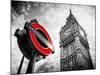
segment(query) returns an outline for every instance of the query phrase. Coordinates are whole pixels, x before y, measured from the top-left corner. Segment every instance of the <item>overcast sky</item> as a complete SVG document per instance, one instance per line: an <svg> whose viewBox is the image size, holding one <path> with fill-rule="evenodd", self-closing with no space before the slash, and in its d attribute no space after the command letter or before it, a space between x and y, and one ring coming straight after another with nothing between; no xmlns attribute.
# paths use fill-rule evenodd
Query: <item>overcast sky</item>
<svg viewBox="0 0 100 75"><path fill-rule="evenodd" d="M73 14L79 23L85 30L87 34L88 41L90 46L90 51L92 58L94 66L95 66L95 7L93 6L78 5L62 4L48 3L30 2L21 2L23 3L18 3L18 5L14 6L12 5L11 9L12 9L11 19L12 33L12 66L12 73L16 73L22 56L22 54L19 49L17 44L17 40L15 36L14 35L16 29L18 28L22 29L26 21L29 21L33 19L37 19L40 24L47 30L50 35L51 38L53 42L53 44L55 48L55 53L50 55L45 59L41 60L40 61L36 63L36 66L35 71L38 72L42 72L47 71L45 72L52 71L59 71L60 69L60 60L59 62L60 56L60 49L59 45L60 39L59 41L60 36L59 34L61 27L63 27L66 22L66 18L68 17L69 13L69 9L71 9ZM22 73L25 73L27 67L28 61L26 58L23 67Z"/></svg>

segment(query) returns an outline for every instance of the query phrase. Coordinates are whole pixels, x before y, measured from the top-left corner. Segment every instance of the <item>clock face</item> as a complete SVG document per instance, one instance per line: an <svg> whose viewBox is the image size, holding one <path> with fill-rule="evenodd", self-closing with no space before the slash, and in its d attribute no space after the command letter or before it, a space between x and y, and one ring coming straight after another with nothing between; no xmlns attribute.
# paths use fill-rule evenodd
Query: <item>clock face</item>
<svg viewBox="0 0 100 75"><path fill-rule="evenodd" d="M84 38L84 33L81 29L80 32L80 33Z"/></svg>
<svg viewBox="0 0 100 75"><path fill-rule="evenodd" d="M69 36L71 32L71 28L70 28L68 29L64 32L65 37L66 36Z"/></svg>
<svg viewBox="0 0 100 75"><path fill-rule="evenodd" d="M80 35L85 39L86 39L84 33L84 31L83 30L79 28Z"/></svg>

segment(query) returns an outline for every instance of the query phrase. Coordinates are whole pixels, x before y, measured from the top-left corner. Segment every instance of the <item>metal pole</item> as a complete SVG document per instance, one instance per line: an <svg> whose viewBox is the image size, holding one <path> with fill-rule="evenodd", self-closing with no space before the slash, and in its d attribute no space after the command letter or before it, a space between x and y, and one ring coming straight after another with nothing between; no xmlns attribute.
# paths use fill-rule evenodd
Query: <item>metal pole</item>
<svg viewBox="0 0 100 75"><path fill-rule="evenodd" d="M36 61L36 58L37 54L33 55L33 54L32 52L32 57L29 61L28 67L26 73L26 74L34 72L35 65Z"/></svg>
<svg viewBox="0 0 100 75"><path fill-rule="evenodd" d="M17 72L17 74L21 74L20 73L23 63L24 59L24 55L23 55L19 68Z"/></svg>

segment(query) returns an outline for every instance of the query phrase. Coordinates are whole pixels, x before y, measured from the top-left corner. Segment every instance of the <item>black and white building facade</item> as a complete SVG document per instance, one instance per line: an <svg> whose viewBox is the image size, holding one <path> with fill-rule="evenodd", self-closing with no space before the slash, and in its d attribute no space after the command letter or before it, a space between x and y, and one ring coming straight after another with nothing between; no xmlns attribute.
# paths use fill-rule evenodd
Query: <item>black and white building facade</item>
<svg viewBox="0 0 100 75"><path fill-rule="evenodd" d="M76 19L72 13L70 9L70 13L67 19L66 19L67 21L65 25L61 28L60 35L60 67L61 71L67 71L76 70L80 70L93 69L93 66L91 56L89 50L90 49L88 41L86 32L85 32L84 28L81 27L81 26Z"/></svg>

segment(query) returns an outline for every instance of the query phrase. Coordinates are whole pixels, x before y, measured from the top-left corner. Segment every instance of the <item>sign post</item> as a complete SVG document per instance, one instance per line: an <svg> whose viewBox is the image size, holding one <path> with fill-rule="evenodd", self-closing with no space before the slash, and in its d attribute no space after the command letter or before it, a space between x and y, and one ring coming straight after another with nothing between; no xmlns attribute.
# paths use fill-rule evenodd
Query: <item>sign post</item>
<svg viewBox="0 0 100 75"><path fill-rule="evenodd" d="M28 22L26 22L23 30L17 29L15 33L16 38L17 36L18 45L23 55L19 68L17 74L21 74L20 73L24 59L25 56L29 61L28 66L26 73L30 73L34 72L35 64L35 63L40 60L36 59L40 57L38 56L42 56L43 59L47 56L54 53L54 48L50 37L48 33L44 28L43 26L38 23L36 19L32 20L31 19L30 23Z"/></svg>

